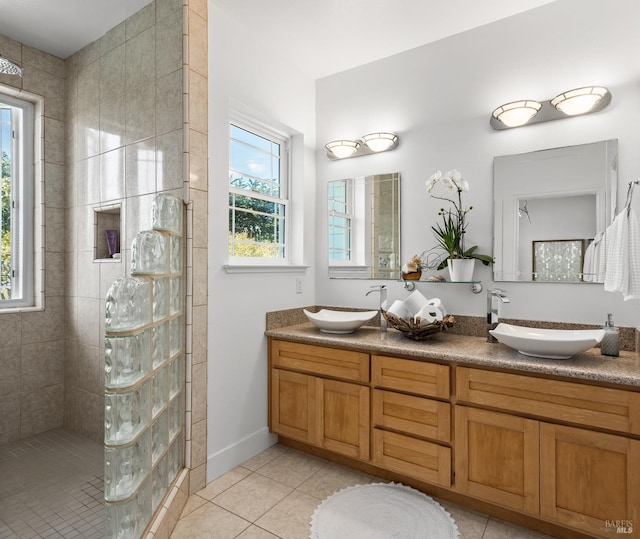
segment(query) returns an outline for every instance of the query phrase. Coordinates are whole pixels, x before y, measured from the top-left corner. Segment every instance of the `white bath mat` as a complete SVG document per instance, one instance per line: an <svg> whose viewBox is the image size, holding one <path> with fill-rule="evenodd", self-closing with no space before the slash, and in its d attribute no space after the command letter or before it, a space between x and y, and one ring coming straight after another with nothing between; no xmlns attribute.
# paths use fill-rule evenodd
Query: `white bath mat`
<svg viewBox="0 0 640 539"><path fill-rule="evenodd" d="M310 539L459 539L458 526L446 510L430 497L415 489L396 483L376 483L345 488L325 499L316 509L311 521Z"/></svg>

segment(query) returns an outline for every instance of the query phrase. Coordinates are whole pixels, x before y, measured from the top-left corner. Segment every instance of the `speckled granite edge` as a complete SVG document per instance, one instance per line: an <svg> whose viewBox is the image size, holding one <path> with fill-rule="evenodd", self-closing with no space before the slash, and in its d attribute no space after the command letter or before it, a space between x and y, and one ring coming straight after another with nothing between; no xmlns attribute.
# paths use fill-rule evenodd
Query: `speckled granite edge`
<svg viewBox="0 0 640 539"><path fill-rule="evenodd" d="M623 350L618 358L602 356L596 348L566 360L536 358L525 356L500 343L488 343L485 338L456 334L449 331L432 335L428 340L413 341L394 329L381 333L378 328L364 326L352 334L337 335L322 333L309 322L268 330L266 336L297 342L344 348L366 352L395 355L422 360L434 360L440 362L499 369L518 373L527 373L557 377L567 380L580 380L600 384L604 383L640 391L640 354Z"/></svg>
<svg viewBox="0 0 640 539"><path fill-rule="evenodd" d="M290 309L266 313L266 330L273 330L289 326L306 323L307 319L303 312L303 308ZM456 325L449 331L454 334L478 337L486 337L487 327L486 319L482 317L455 315ZM502 322L542 329L567 329L571 330L582 329L597 329L602 326L596 325L511 319L503 319ZM620 327L620 350L627 351L640 351L640 329L629 327ZM364 311L368 309L351 309L342 307L322 306L314 306L303 307L313 312L322 309ZM375 318L366 325L379 327L379 319Z"/></svg>

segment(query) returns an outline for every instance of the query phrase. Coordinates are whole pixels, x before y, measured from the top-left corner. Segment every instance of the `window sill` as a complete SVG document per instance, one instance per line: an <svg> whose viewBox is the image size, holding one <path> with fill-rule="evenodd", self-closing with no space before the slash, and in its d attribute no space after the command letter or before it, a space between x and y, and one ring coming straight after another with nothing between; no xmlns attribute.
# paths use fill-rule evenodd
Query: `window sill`
<svg viewBox="0 0 640 539"><path fill-rule="evenodd" d="M223 266L226 273L231 274L246 274L283 273L305 273L309 266L305 265L274 265L252 264L227 264Z"/></svg>

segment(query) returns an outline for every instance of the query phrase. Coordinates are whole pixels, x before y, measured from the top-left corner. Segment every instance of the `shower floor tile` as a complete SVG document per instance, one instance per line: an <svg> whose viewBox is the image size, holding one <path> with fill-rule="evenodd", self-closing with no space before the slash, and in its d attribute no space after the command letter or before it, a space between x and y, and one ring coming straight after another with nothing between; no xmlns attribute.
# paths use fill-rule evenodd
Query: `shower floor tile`
<svg viewBox="0 0 640 539"><path fill-rule="evenodd" d="M104 472L104 450L102 445L88 439L77 433L64 429L56 429L32 437L0 446L0 539L53 538L103 538L105 534L104 520L103 476Z"/></svg>

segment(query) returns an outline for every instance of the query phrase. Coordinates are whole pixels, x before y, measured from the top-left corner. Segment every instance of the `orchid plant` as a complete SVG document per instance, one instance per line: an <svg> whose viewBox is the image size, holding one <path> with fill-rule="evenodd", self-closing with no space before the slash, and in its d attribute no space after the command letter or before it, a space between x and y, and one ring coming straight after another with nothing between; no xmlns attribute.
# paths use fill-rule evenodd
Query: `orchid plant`
<svg viewBox="0 0 640 539"><path fill-rule="evenodd" d="M465 235L467 227L467 214L472 210L473 206L464 207L462 201L462 192L469 192L469 185L458 170L454 169L443 175L439 170L426 181L426 190L432 198L445 201L452 205L448 208L440 208L438 215L442 217L442 222L431 227L437 241L437 247L443 250L448 256L439 264L438 269L443 269L447 264L447 258L454 259L478 259L486 266L493 262L493 257L476 253L477 245L466 248L465 241ZM432 194L433 189L439 185L453 192L451 197Z"/></svg>

